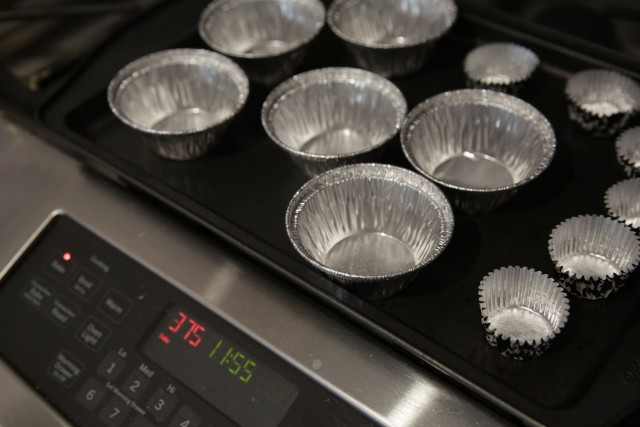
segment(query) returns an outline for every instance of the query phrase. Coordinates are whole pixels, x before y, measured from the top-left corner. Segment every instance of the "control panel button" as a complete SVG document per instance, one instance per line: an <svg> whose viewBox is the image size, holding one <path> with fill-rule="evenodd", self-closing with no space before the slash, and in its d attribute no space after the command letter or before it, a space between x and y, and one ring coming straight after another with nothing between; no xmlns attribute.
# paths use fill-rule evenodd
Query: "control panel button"
<svg viewBox="0 0 640 427"><path fill-rule="evenodd" d="M97 373L102 377L110 381L115 381L126 366L126 363L115 351L110 351L100 364L97 369Z"/></svg>
<svg viewBox="0 0 640 427"><path fill-rule="evenodd" d="M47 310L47 316L54 320L58 324L64 328L68 327L80 313L80 308L68 298L63 295L59 295L54 298L52 304Z"/></svg>
<svg viewBox="0 0 640 427"><path fill-rule="evenodd" d="M130 413L131 409L123 400L116 396L113 396L107 403L99 413L98 418L109 427L117 427L121 425Z"/></svg>
<svg viewBox="0 0 640 427"><path fill-rule="evenodd" d="M159 422L164 421L169 415L176 404L176 399L171 395L167 393L161 389L158 389L151 398L148 402L146 408L151 415Z"/></svg>
<svg viewBox="0 0 640 427"><path fill-rule="evenodd" d="M62 282L66 280L74 269L75 269L76 263L69 252L55 252L48 260L44 267L45 271L52 277L58 281Z"/></svg>
<svg viewBox="0 0 640 427"><path fill-rule="evenodd" d="M76 333L76 338L93 351L97 351L105 342L111 333L110 329L91 316L89 316Z"/></svg>
<svg viewBox="0 0 640 427"><path fill-rule="evenodd" d="M48 371L49 375L66 387L71 386L84 369L84 365L76 358L66 351L60 351L56 356L49 366Z"/></svg>
<svg viewBox="0 0 640 427"><path fill-rule="evenodd" d="M126 395L135 400L139 399L140 397L148 387L150 382L148 378L138 371L133 371L125 381L122 386L123 391Z"/></svg>
<svg viewBox="0 0 640 427"><path fill-rule="evenodd" d="M200 416L187 406L182 406L178 411L175 417L170 421L169 427L199 427L202 421L202 417Z"/></svg>
<svg viewBox="0 0 640 427"><path fill-rule="evenodd" d="M22 294L22 297L33 306L38 309L42 308L52 297L54 292L52 287L48 286L39 276L31 279L25 288Z"/></svg>
<svg viewBox="0 0 640 427"><path fill-rule="evenodd" d="M89 378L81 388L76 396L76 400L85 408L90 411L96 408L97 406L105 396L107 392L106 388L94 378Z"/></svg>
<svg viewBox="0 0 640 427"><path fill-rule="evenodd" d="M115 322L120 322L125 316L133 304L129 299L119 292L112 289L110 289L98 306L98 310Z"/></svg>
<svg viewBox="0 0 640 427"><path fill-rule="evenodd" d="M75 294L86 300L90 299L93 296L100 286L102 282L99 278L85 270L81 270L77 276L71 281L70 287Z"/></svg>
<svg viewBox="0 0 640 427"><path fill-rule="evenodd" d="M156 425L148 421L144 418L142 416L138 416L127 426L130 427L156 427Z"/></svg>

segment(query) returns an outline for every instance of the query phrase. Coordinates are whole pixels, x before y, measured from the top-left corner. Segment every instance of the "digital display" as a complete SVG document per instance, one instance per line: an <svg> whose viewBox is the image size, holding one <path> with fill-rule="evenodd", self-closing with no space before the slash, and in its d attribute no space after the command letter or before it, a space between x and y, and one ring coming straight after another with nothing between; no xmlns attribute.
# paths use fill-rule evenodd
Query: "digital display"
<svg viewBox="0 0 640 427"><path fill-rule="evenodd" d="M298 388L293 384L262 361L257 359L228 338L179 307L173 307L160 321L142 345L143 354L228 417L242 426L276 427L298 396Z"/></svg>

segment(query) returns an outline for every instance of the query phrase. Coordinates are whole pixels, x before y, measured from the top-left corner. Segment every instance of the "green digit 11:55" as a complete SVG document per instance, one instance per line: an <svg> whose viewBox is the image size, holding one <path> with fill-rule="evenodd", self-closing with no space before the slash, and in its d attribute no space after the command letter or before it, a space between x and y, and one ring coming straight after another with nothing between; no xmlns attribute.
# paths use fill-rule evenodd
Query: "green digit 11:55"
<svg viewBox="0 0 640 427"><path fill-rule="evenodd" d="M253 371L257 364L252 360L248 358L241 351L233 349L233 346L229 346L226 352L220 361L218 365L228 367L227 372L236 377L241 381L245 383L249 382L253 375ZM209 358L214 358L216 354L223 344L224 340L219 339L209 354Z"/></svg>

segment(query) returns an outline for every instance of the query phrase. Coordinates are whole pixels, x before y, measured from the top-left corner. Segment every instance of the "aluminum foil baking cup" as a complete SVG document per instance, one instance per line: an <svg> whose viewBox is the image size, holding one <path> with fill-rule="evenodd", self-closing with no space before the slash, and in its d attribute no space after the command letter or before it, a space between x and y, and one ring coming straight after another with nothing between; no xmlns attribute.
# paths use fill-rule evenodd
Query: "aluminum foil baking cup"
<svg viewBox="0 0 640 427"><path fill-rule="evenodd" d="M489 89L514 94L520 90L526 80L528 80L539 65L539 58L533 51L523 46L512 43L489 43L477 47L468 53L464 61L464 70L468 86L472 88Z"/></svg>
<svg viewBox="0 0 640 427"><path fill-rule="evenodd" d="M304 60L310 44L320 32L325 23L325 6L318 0L215 0L201 14L198 27L200 36L209 47L232 58L245 69L251 81L266 85L272 85L293 74Z"/></svg>
<svg viewBox="0 0 640 427"><path fill-rule="evenodd" d="M628 177L640 177L640 127L635 127L627 130L618 137L615 144L617 158Z"/></svg>
<svg viewBox="0 0 640 427"><path fill-rule="evenodd" d="M119 120L139 133L152 150L160 156L171 160L187 160L203 156L219 143L225 128L245 104L249 90L248 80L242 69L229 59L211 51L195 49L177 49L158 52L140 58L130 63L120 70L111 81L108 88L108 100L111 110Z"/></svg>
<svg viewBox="0 0 640 427"><path fill-rule="evenodd" d="M436 42L452 27L457 15L457 8L453 0L335 0L329 8L327 19L330 29L344 42L354 58L358 66L387 77L405 75L415 72L423 66Z"/></svg>
<svg viewBox="0 0 640 427"><path fill-rule="evenodd" d="M406 101L398 88L381 76L362 70L350 68L325 68L302 73L282 83L269 94L262 107L262 123L269 136L278 146L287 151L306 174L312 176L332 168L356 162L374 161L379 157L386 143L398 133L407 110Z"/></svg>
<svg viewBox="0 0 640 427"><path fill-rule="evenodd" d="M293 246L307 262L354 293L369 299L378 299L393 295L402 289L418 271L434 260L447 246L452 235L454 222L451 206L444 195L432 182L409 170L383 164L357 164L334 169L311 179L293 197L286 212L286 229Z"/></svg>
<svg viewBox="0 0 640 427"><path fill-rule="evenodd" d="M482 319L488 342L499 350L500 354L519 360L530 359L539 356L549 349L553 340L561 331L569 317L569 301L565 293L557 283L546 275L530 268L509 266L494 270L482 279L479 288L479 297Z"/></svg>
<svg viewBox="0 0 640 427"><path fill-rule="evenodd" d="M640 231L640 178L632 178L617 183L610 187L605 194L605 205L610 216L623 222L636 231Z"/></svg>
<svg viewBox="0 0 640 427"><path fill-rule="evenodd" d="M555 153L556 141L552 127L546 118L532 106L513 96L494 91L475 89L467 89L443 93L428 99L416 107L409 113L401 132L401 141L403 150L410 163L420 172L443 187L454 205L470 213L486 212L497 207L508 199L517 189L535 179L547 168Z"/></svg>
<svg viewBox="0 0 640 427"><path fill-rule="evenodd" d="M620 289L629 275L637 266L640 259L640 241L631 228L619 221L602 216L584 215L568 219L559 224L551 233L549 244L549 253L558 273L560 283L570 294L587 299L603 299Z"/></svg>
<svg viewBox="0 0 640 427"><path fill-rule="evenodd" d="M593 69L576 73L568 79L565 89L568 102L569 117L587 131L597 136L615 135L623 129L640 108L640 86L633 80L623 75L613 71L597 69Z"/></svg>

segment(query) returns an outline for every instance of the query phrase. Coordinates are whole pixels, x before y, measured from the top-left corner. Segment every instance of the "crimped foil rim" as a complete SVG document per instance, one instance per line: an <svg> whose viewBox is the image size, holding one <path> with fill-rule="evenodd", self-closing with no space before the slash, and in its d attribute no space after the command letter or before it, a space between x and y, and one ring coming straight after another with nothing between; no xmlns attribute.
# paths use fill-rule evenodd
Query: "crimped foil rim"
<svg viewBox="0 0 640 427"><path fill-rule="evenodd" d="M546 170L555 155L556 145L556 137L549 120L533 106L514 96L500 92L484 89L460 89L441 93L425 100L410 111L405 120L400 134L402 150L413 167L431 180L446 188L473 193L493 193L513 190L535 179ZM427 112L444 106L461 105L465 104L490 106L508 111L534 123L545 145L544 154L535 171L526 178L509 186L493 188L476 188L460 186L443 181L426 172L414 158L411 147L412 124L422 118Z"/></svg>
<svg viewBox="0 0 640 427"><path fill-rule="evenodd" d="M286 231L290 241L298 253L308 262L319 270L330 276L342 280L366 282L391 281L411 274L416 272L436 259L449 244L454 230L454 217L452 207L443 192L434 184L425 178L409 170L395 166L375 163L362 163L335 168L316 176L305 183L292 197L287 208L285 216ZM363 178L375 178L395 182L399 185L408 186L427 195L434 202L441 221L442 227L439 240L427 258L408 269L391 274L370 276L347 273L330 268L319 262L311 256L301 243L298 232L299 227L298 222L299 216L307 203L319 192L328 187ZM402 183L393 179L393 175L401 175L403 179Z"/></svg>
<svg viewBox="0 0 640 427"><path fill-rule="evenodd" d="M616 114L627 114L635 112L640 109L640 86L634 80L627 76L616 71L605 69L589 69L573 74L567 81L565 87L565 94L570 101L585 111L598 117L610 117ZM633 100L633 107L629 110L622 110L611 113L594 112L583 108L582 104L582 100L579 93L576 93L575 86L582 82L582 80L593 76L597 76L601 78L613 79L619 82L625 82L632 88L634 93L628 93Z"/></svg>
<svg viewBox="0 0 640 427"><path fill-rule="evenodd" d="M411 43L399 45L391 43L367 43L346 34L338 27L335 21L335 15L351 4L363 1L364 0L334 0L330 6L327 15L327 23L334 34L343 40L356 45L364 47L383 50L387 50L418 46L436 40L448 32L455 22L457 17L457 7L453 0L434 0L440 4L446 17L444 28L440 31L426 36Z"/></svg>
<svg viewBox="0 0 640 427"><path fill-rule="evenodd" d="M636 187L640 190L640 183L640 178L630 178L625 180L620 181L609 187L605 193L604 200L607 211L610 216L626 224L630 227L634 229L640 228L639 226L633 224L631 220L627 218L617 209L612 200L618 191L622 191L628 189L625 187ZM639 191L636 196L640 199L640 191Z"/></svg>
<svg viewBox="0 0 640 427"><path fill-rule="evenodd" d="M263 127L268 135L278 146L296 157L311 160L338 160L344 158L348 158L370 152L380 147L393 138L400 130L407 111L407 103L400 89L389 80L377 74L361 69L345 67L327 67L312 70L295 75L274 88L264 101L261 112L261 119ZM375 85L377 90L384 93L394 106L396 110L396 117L394 129L387 137L380 140L376 144L358 151L334 155L328 154L309 153L304 151L295 149L288 145L281 142L273 130L271 116L283 101L292 94L311 86L328 83L329 82L339 82L351 84L365 82L368 86Z"/></svg>
<svg viewBox="0 0 640 427"><path fill-rule="evenodd" d="M619 135L615 142L616 152L619 159L627 163L632 167L636 169L640 169L640 156L637 158L630 158L626 152L629 147L635 144L637 148L640 153L640 126L636 126L628 129Z"/></svg>
<svg viewBox="0 0 640 427"><path fill-rule="evenodd" d="M512 337L506 336L501 333L496 334L496 327L491 328L491 324L489 323L486 330L498 338L502 337L512 343L529 344L534 346L551 341L560 333L567 323L570 312L570 306L569 299L565 290L554 280L546 274L531 268L518 266L509 266L496 269L484 276L480 283L478 290L479 302L481 313L483 319L488 319L490 314L486 305L485 287L487 286L487 282L496 275L504 271L514 270L518 270L530 272L542 278L546 283L555 285L563 296L561 321L554 329L551 335L538 339L528 340L512 339Z"/></svg>
<svg viewBox="0 0 640 427"><path fill-rule="evenodd" d="M170 49L151 53L133 60L120 69L110 81L107 91L108 102L111 110L115 116L130 127L147 134L154 135L191 135L207 131L212 128L217 127L233 119L246 103L249 92L249 81L243 70L232 60L218 53L203 49ZM232 112L229 116L204 127L179 131L161 130L152 129L142 126L130 120L120 112L116 105L116 101L121 88L139 76L146 73L150 70L168 65L183 64L195 64L198 63L206 63L216 66L223 66L232 77L239 91L239 95Z"/></svg>
<svg viewBox="0 0 640 427"><path fill-rule="evenodd" d="M539 64L539 58L532 50L524 46L515 43L505 42L496 42L479 45L466 55L464 61L464 70L468 77L473 80L485 84L508 85L517 84L526 80L533 74ZM487 52L494 53L491 51L504 49L510 53L515 52L526 55L531 61L523 74L517 76L513 76L508 83L498 83L491 81L486 76L474 74L471 68L472 61L477 60L477 56L486 55Z"/></svg>
<svg viewBox="0 0 640 427"><path fill-rule="evenodd" d="M558 264L559 260L556 255L553 245L554 236L561 228L574 221L582 221L589 218L596 220L609 222L615 226L619 226L628 229L628 232L635 236L635 234L629 226L618 220L601 215L579 215L566 219L554 227L550 234L548 245L548 250L552 261L563 274L570 278L580 280L595 282L610 280L616 281L619 277L624 277L636 268L640 262L640 241L636 236L635 240L637 249L635 259L631 260L628 267L621 269L620 273L615 273L611 276L607 274L604 277L600 276L577 274L567 271L565 267Z"/></svg>
<svg viewBox="0 0 640 427"><path fill-rule="evenodd" d="M326 16L326 10L324 5L318 0L215 0L203 10L200 16L198 24L198 32L203 41L209 46L217 51L234 58L251 59L260 59L280 56L292 52L309 43L319 34L325 24ZM313 10L314 14L318 14L318 20L314 30L306 38L302 39L288 48L274 54L269 53L239 54L224 48L210 38L205 28L206 23L214 13L226 12L225 8L229 8L229 3L235 3L234 6L259 2L264 3L298 3L310 6Z"/></svg>

